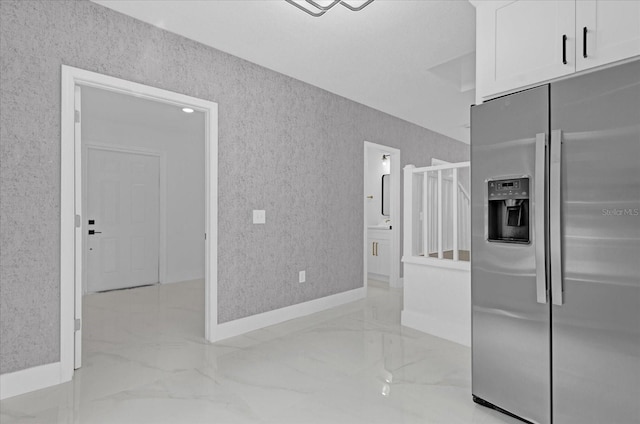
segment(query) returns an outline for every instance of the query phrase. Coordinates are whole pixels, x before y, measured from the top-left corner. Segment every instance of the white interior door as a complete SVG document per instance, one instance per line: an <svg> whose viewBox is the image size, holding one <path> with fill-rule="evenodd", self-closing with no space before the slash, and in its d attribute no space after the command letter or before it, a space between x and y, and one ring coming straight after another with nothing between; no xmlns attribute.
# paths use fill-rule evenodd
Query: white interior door
<svg viewBox="0 0 640 424"><path fill-rule="evenodd" d="M96 292L159 283L159 206L160 162L158 156L88 147L87 179L87 211L85 215L87 236L87 292Z"/></svg>

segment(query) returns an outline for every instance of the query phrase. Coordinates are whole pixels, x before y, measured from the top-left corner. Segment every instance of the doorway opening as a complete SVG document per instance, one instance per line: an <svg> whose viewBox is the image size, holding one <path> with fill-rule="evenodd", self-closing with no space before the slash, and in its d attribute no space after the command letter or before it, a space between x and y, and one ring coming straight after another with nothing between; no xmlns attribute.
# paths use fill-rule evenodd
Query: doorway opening
<svg viewBox="0 0 640 424"><path fill-rule="evenodd" d="M188 96L70 67L62 66L61 257L61 355L62 381L69 380L82 362L82 303L85 294L192 280L204 280L204 338L214 342L217 316L217 104Z"/></svg>
<svg viewBox="0 0 640 424"><path fill-rule="evenodd" d="M402 287L400 275L400 225L402 218L400 214L400 150L395 148L365 141L364 146L364 273L364 286L368 287L370 280L382 283L394 288Z"/></svg>

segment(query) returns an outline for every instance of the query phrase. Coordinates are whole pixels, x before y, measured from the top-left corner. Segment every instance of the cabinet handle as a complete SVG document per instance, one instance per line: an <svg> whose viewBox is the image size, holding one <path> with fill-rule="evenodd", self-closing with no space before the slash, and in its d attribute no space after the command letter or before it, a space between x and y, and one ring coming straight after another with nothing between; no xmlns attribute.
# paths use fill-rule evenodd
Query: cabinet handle
<svg viewBox="0 0 640 424"><path fill-rule="evenodd" d="M372 256L375 256L375 242L372 242Z"/></svg>
<svg viewBox="0 0 640 424"><path fill-rule="evenodd" d="M588 57L587 50L587 34L588 30L586 26L584 27L583 28L583 57L586 58Z"/></svg>
<svg viewBox="0 0 640 424"><path fill-rule="evenodd" d="M565 33L562 37L562 44L563 42L562 51L562 60L563 64L567 65L566 43L567 45L567 36Z"/></svg>
<svg viewBox="0 0 640 424"><path fill-rule="evenodd" d="M378 242L375 242L375 256L378 256Z"/></svg>

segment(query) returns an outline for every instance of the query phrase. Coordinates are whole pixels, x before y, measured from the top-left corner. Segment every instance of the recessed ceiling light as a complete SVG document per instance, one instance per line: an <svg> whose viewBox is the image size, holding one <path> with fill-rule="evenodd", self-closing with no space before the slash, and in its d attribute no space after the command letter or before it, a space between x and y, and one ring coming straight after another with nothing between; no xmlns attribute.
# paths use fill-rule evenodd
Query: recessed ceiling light
<svg viewBox="0 0 640 424"><path fill-rule="evenodd" d="M186 113L193 113L194 111L194 109L186 107L182 108L182 111Z"/></svg>

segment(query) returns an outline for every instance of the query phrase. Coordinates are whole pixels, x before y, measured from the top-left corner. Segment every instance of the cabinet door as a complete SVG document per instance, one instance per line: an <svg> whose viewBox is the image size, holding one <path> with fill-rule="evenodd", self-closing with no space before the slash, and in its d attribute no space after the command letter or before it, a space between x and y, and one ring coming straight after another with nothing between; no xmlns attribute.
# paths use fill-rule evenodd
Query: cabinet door
<svg viewBox="0 0 640 424"><path fill-rule="evenodd" d="M377 253L376 248L377 248L376 243L378 243L378 240L369 238L368 243L368 251L367 272L370 273L380 274L380 262L379 257L375 254Z"/></svg>
<svg viewBox="0 0 640 424"><path fill-rule="evenodd" d="M378 240L377 251L378 256L379 266L377 273L384 276L390 276L390 244L389 240Z"/></svg>
<svg viewBox="0 0 640 424"><path fill-rule="evenodd" d="M572 73L575 69L575 1L558 0L538 1L517 0L511 1L488 2L477 9L477 54L479 58L477 65L482 76L478 81L480 96L489 97L493 95Z"/></svg>
<svg viewBox="0 0 640 424"><path fill-rule="evenodd" d="M576 67L578 71L640 55L640 1L618 0L581 0L576 3L576 34L577 38Z"/></svg>

